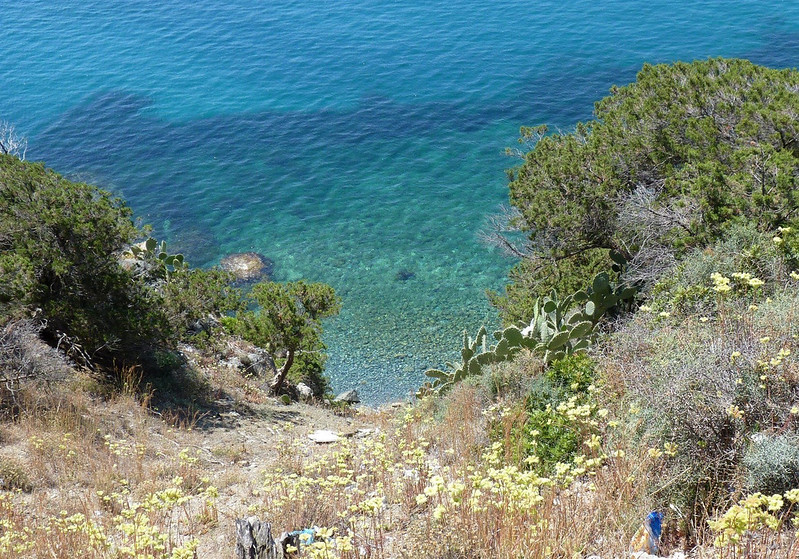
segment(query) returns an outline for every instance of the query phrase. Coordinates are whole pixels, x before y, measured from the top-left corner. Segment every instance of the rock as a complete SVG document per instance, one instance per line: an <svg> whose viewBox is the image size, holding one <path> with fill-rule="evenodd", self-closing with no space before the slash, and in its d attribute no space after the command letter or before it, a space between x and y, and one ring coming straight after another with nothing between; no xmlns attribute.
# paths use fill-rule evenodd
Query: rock
<svg viewBox="0 0 799 559"><path fill-rule="evenodd" d="M299 399L304 402L310 402L313 398L313 390L309 386L301 382L297 384L296 388L298 395Z"/></svg>
<svg viewBox="0 0 799 559"><path fill-rule="evenodd" d="M241 341L229 342L228 341L225 358L222 363L230 367L237 368L241 370L243 374L263 378L271 378L277 371L274 361L268 352L251 344Z"/></svg>
<svg viewBox="0 0 799 559"><path fill-rule="evenodd" d="M308 435L309 439L318 444L326 444L335 442L341 439L336 433L329 430L318 430Z"/></svg>
<svg viewBox="0 0 799 559"><path fill-rule="evenodd" d="M215 405L220 408L227 409L231 408L235 405L235 401L229 397L224 397L213 401Z"/></svg>
<svg viewBox="0 0 799 559"><path fill-rule="evenodd" d="M269 278L273 272L274 264L271 260L255 252L244 252L230 255L221 260L221 268L231 273L235 276L237 281L244 282L249 282Z"/></svg>
<svg viewBox="0 0 799 559"><path fill-rule="evenodd" d="M146 267L143 261L139 259L132 257L128 256L124 256L119 259L119 263L122 268L127 271L136 276L143 272Z"/></svg>
<svg viewBox="0 0 799 559"><path fill-rule="evenodd" d="M351 404L355 404L360 402L360 399L356 390L352 389L344 392L338 395L335 399L335 401L340 402L345 402Z"/></svg>
<svg viewBox="0 0 799 559"><path fill-rule="evenodd" d="M204 331L209 332L214 328L218 327L220 323L217 318L210 314L205 317L199 319L190 325L188 329L190 334L196 334Z"/></svg>
<svg viewBox="0 0 799 559"><path fill-rule="evenodd" d="M239 358L235 357L230 357L219 362L223 365L233 369L244 369L245 367Z"/></svg>
<svg viewBox="0 0 799 559"><path fill-rule="evenodd" d="M245 368L245 373L259 377L272 376L276 373L276 367L270 355L264 350L259 350L259 351L248 353L240 360Z"/></svg>
<svg viewBox="0 0 799 559"><path fill-rule="evenodd" d="M395 273L395 280L403 282L415 277L415 272L408 269L401 269Z"/></svg>
<svg viewBox="0 0 799 559"><path fill-rule="evenodd" d="M271 532L271 524L266 522L261 522L255 517L244 518L236 519L235 523L236 529L236 559L263 558L272 558L277 557L276 543L273 538Z"/></svg>

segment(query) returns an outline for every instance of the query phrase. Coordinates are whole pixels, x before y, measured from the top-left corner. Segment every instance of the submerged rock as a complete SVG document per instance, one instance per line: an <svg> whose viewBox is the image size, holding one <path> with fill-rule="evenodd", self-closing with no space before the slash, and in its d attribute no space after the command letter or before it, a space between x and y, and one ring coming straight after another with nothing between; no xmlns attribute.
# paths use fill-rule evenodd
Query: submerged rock
<svg viewBox="0 0 799 559"><path fill-rule="evenodd" d="M415 272L409 269L401 269L395 273L395 281L406 281L415 277Z"/></svg>
<svg viewBox="0 0 799 559"><path fill-rule="evenodd" d="M254 281L262 279L269 279L273 271L274 264L271 260L256 252L240 253L232 254L222 259L220 264L223 269L231 273L235 276L237 281L246 282Z"/></svg>

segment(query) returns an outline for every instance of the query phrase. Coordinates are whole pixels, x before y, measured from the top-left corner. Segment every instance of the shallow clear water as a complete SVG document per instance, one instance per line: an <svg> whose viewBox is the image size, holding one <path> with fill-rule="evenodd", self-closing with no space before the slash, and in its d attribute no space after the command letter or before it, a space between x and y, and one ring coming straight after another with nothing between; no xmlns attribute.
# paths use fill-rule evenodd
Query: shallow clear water
<svg viewBox="0 0 799 559"><path fill-rule="evenodd" d="M138 215L174 248L185 251L193 265L212 265L231 252L255 250L274 260L278 281L305 278L332 283L345 302L341 315L326 324L330 374L336 389L358 387L368 402L404 397L423 381L423 370L454 356L462 329L497 322L482 293L501 288L511 261L476 240L485 217L507 200L504 170L515 163L502 153L514 143L519 125L546 123L566 129L591 116L592 104L613 85L632 81L641 64L722 56L744 57L774 67L795 67L799 58L799 2L576 1L572 2L393 2L374 0L320 3L245 0L154 3L66 0L7 3L0 11L0 119L12 122L31 139L28 159L40 159L67 175L89 180L123 195Z"/></svg>

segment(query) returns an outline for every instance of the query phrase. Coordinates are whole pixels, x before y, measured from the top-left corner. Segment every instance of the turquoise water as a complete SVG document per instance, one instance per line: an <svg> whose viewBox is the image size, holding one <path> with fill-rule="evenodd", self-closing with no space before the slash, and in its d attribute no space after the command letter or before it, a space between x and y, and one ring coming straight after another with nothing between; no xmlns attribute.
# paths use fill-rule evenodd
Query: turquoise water
<svg viewBox="0 0 799 559"><path fill-rule="evenodd" d="M330 282L345 301L342 314L326 324L330 374L336 389L357 387L369 403L404 397L423 381L423 370L453 356L462 329L497 322L482 293L501 288L512 261L480 244L477 237L485 218L507 199L504 169L514 164L503 148L514 145L519 125L546 123L565 129L591 116L592 104L614 84L629 83L643 63L725 56L743 57L774 67L795 67L799 58L799 2L576 1L572 2L384 1L312 2L236 0L157 3L65 0L3 3L0 15L0 115L29 137L28 159L40 159L68 175L89 180L123 195L141 218L196 265L212 265L231 252L255 250L274 260L277 280L309 279Z"/></svg>

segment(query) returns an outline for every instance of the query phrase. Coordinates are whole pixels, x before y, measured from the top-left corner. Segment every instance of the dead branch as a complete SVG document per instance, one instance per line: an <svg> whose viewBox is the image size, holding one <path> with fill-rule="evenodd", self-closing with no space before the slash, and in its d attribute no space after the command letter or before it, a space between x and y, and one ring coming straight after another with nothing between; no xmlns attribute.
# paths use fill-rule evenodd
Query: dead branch
<svg viewBox="0 0 799 559"><path fill-rule="evenodd" d="M18 134L17 133L14 126L5 121L0 121L0 153L17 156L20 160L24 161L28 145L27 138Z"/></svg>

